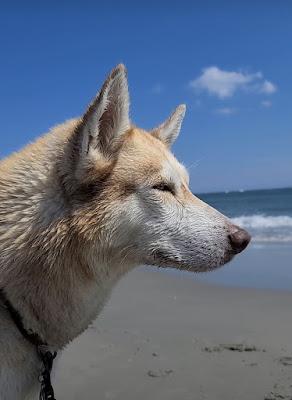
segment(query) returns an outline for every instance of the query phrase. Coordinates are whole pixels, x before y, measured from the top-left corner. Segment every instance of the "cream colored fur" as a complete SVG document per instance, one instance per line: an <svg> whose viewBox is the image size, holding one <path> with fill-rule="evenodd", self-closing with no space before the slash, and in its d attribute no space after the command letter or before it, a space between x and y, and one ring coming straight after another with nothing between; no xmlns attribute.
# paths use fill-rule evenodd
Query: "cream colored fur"
<svg viewBox="0 0 292 400"><path fill-rule="evenodd" d="M65 122L22 150L1 161L0 166L0 287L4 289L10 301L22 316L25 328L35 331L55 350L60 350L84 331L99 314L118 279L140 263L198 271L212 269L230 260L233 256L227 236L233 228L229 220L193 196L188 187L188 175L185 169L173 156L168 149L178 135L186 106L179 106L169 119L149 134L131 125L129 118L129 98L125 67L119 66L112 72L99 93L82 118ZM0 303L0 400L21 400L38 390L38 377L41 366L34 347L23 338L12 321L6 309Z"/></svg>

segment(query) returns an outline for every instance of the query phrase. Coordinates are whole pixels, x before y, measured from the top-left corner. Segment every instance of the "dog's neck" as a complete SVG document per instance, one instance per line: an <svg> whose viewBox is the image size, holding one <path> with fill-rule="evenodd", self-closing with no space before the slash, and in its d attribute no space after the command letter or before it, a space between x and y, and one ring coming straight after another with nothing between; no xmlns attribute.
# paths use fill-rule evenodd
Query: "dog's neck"
<svg viewBox="0 0 292 400"><path fill-rule="evenodd" d="M29 330L38 334L44 342L48 343L52 350L59 350L83 332L91 324L101 311L110 294L113 287L123 273L124 269L119 265L104 265L100 264L95 267L97 272L93 279L86 279L77 275L72 271L70 275L59 272L65 265L56 265L50 276L49 280L40 276L34 278L33 283L28 276L20 285L10 284L6 285L5 291L9 300L21 316L25 329ZM71 264L73 271L75 267Z"/></svg>

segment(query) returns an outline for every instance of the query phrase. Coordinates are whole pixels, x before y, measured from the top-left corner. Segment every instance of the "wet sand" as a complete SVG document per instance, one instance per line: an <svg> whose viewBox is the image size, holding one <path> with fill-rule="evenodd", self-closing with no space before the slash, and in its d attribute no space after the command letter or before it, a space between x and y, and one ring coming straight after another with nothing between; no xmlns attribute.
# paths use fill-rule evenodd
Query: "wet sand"
<svg viewBox="0 0 292 400"><path fill-rule="evenodd" d="M292 399L292 292L271 290L237 288L218 286L192 279L186 274L176 275L150 268L140 268L123 279L117 287L103 313L87 332L68 346L58 363L55 386L57 399L118 400L259 400Z"/></svg>

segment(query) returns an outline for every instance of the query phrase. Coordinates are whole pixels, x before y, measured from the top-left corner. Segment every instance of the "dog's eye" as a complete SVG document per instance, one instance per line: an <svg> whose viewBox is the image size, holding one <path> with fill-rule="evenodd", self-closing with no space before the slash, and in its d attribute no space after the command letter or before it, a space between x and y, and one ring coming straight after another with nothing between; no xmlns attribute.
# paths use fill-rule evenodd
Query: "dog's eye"
<svg viewBox="0 0 292 400"><path fill-rule="evenodd" d="M166 192L170 192L170 193L174 194L174 190L173 186L172 186L169 184L162 182L160 183L159 183L153 186L153 189Z"/></svg>

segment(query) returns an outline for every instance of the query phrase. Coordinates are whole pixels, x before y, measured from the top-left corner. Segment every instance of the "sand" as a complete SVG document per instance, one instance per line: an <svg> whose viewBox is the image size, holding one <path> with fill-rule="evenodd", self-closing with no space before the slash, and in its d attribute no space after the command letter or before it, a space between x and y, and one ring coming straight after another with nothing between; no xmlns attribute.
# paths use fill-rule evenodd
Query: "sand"
<svg viewBox="0 0 292 400"><path fill-rule="evenodd" d="M65 350L58 363L55 381L56 399L61 400L69 399L130 400L259 400L292 399L292 292L257 289L230 288L200 282L187 274L176 275L149 267L139 269L131 273L119 283L103 313L91 327Z"/></svg>

